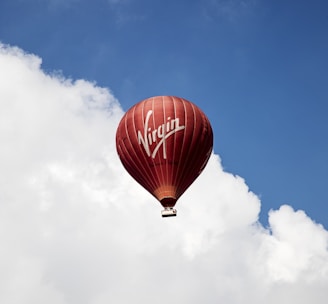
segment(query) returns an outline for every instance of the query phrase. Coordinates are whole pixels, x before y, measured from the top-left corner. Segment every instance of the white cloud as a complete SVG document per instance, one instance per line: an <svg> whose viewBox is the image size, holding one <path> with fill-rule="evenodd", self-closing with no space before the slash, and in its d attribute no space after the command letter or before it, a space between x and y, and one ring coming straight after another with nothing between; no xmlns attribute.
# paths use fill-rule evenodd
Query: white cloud
<svg viewBox="0 0 328 304"><path fill-rule="evenodd" d="M25 53L19 49L0 45L0 227L0 302L13 304L42 303L60 304L139 303L240 303L326 303L328 278L328 233L322 226L315 223L302 211L295 211L287 205L269 213L270 230L263 228L257 221L261 202L248 188L243 179L223 171L218 155L213 155L205 171L178 202L178 218L161 219L160 214L161 206L125 173L116 154L115 139L116 126L123 113L118 102L108 90L82 80L74 81L42 72L40 58Z"/></svg>

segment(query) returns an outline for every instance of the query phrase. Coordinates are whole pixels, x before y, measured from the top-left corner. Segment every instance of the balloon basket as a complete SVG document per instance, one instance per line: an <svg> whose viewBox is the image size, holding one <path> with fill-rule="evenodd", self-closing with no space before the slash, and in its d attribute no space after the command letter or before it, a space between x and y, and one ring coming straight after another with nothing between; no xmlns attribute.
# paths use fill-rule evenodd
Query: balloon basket
<svg viewBox="0 0 328 304"><path fill-rule="evenodd" d="M169 217L176 216L177 214L177 210L173 208L169 207L165 207L165 209L161 211L162 217Z"/></svg>

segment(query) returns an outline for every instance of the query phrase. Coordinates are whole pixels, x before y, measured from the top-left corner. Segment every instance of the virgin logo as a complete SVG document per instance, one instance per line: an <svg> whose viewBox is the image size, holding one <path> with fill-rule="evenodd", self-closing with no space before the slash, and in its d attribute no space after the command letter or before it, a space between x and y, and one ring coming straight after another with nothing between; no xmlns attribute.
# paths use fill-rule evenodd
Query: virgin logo
<svg viewBox="0 0 328 304"><path fill-rule="evenodd" d="M167 156L166 151L166 141L170 136L179 131L185 129L185 125L179 126L179 118L170 119L172 117L168 117L166 122L165 122L156 128L153 129L149 127L149 122L150 118L154 111L150 110L147 113L145 122L144 127L143 134L139 129L137 134L138 136L138 142L142 145L146 152L149 157L155 158L156 155L161 146L163 146L163 157L165 160ZM153 152L151 154L150 147L155 144Z"/></svg>

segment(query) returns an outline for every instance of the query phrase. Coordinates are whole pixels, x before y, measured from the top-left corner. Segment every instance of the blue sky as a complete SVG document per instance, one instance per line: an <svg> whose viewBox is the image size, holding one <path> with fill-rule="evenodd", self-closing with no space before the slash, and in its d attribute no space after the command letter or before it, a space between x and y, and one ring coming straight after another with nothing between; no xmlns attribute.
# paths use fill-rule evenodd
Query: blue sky
<svg viewBox="0 0 328 304"><path fill-rule="evenodd" d="M201 1L117 0L43 0L1 0L0 5L0 42L19 47L42 58L42 68L49 73L62 73L65 77L90 80L103 87L108 87L125 110L142 99L155 95L176 95L191 100L201 107L208 116L213 126L215 138L215 153L220 155L225 170L244 178L249 188L261 198L261 222L266 225L268 211L286 203L304 211L313 219L328 228L328 208L326 191L328 183L328 119L328 4L324 1L225 1L205 0Z"/></svg>

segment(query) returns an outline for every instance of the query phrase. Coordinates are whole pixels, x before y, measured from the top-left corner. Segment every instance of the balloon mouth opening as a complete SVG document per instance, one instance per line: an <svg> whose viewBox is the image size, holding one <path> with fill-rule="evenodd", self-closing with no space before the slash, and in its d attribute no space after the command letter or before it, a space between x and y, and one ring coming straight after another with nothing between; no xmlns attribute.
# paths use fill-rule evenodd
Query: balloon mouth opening
<svg viewBox="0 0 328 304"><path fill-rule="evenodd" d="M171 185L165 185L158 187L153 193L154 195L164 208L171 208L175 206L177 199L177 190L175 186Z"/></svg>
<svg viewBox="0 0 328 304"><path fill-rule="evenodd" d="M161 205L165 208L173 208L175 205L177 200L175 199L177 198L171 197L165 197L160 200Z"/></svg>

